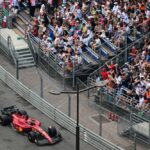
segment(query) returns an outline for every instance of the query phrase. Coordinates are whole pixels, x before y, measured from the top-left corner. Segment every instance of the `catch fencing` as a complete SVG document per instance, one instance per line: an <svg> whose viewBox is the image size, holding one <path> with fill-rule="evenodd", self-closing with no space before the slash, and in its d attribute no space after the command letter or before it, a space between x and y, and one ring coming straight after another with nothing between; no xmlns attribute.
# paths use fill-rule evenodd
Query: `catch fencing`
<svg viewBox="0 0 150 150"><path fill-rule="evenodd" d="M76 121L72 119L53 106L43 99L38 95L31 90L19 81L13 76L0 66L0 79L17 93L26 100L50 118L61 126L65 128L69 131L74 134L76 134ZM91 145L97 149L102 150L123 150L123 149L115 145L98 135L94 133L88 129L81 125L80 126L80 138L84 141Z"/></svg>
<svg viewBox="0 0 150 150"><path fill-rule="evenodd" d="M124 47L121 51L120 49L120 53L116 55L116 56L111 59L110 58L107 62L107 64L111 64L109 63L113 62L113 64L118 64L118 66L122 67L127 61L128 63L128 59L130 51L133 46L137 47L140 51L143 46L144 41L147 37L149 40L150 34L150 32L149 32L143 35L139 38L135 40L135 41L128 45L127 44L125 49ZM100 73L100 71L101 69L106 67L105 63L104 65L100 66L98 69L91 73L88 77L88 81L87 81L89 85L91 85L95 84L95 82Z"/></svg>

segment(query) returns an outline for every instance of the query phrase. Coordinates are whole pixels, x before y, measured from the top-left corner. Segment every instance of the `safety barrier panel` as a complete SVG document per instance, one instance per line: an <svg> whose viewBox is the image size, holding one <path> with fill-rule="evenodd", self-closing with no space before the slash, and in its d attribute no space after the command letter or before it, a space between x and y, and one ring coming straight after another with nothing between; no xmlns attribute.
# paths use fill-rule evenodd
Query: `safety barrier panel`
<svg viewBox="0 0 150 150"><path fill-rule="evenodd" d="M38 95L31 90L19 81L13 76L3 68L0 65L0 79L5 83L17 93L26 100L50 118L61 126L65 128L69 131L74 134L76 134L76 121L72 119L53 106L43 99ZM80 126L80 138L84 141L91 145L97 149L102 150L123 150L123 149L115 145L98 135L94 133L88 129L81 125Z"/></svg>
<svg viewBox="0 0 150 150"><path fill-rule="evenodd" d="M4 29L0 28L0 48L3 52L4 53L11 58L12 56L13 62L15 65L16 63L16 58L17 60L16 56L15 49L11 38L8 34L3 32L3 33L2 35L2 30Z"/></svg>

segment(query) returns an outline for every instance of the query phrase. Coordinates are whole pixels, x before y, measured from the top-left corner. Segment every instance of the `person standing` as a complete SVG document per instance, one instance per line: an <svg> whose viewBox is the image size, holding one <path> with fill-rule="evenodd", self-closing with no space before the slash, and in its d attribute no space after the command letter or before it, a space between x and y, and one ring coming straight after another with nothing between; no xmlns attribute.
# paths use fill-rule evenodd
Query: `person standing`
<svg viewBox="0 0 150 150"><path fill-rule="evenodd" d="M54 7L55 8L59 7L58 6L59 0L55 0L53 1Z"/></svg>
<svg viewBox="0 0 150 150"><path fill-rule="evenodd" d="M30 16L33 17L34 17L35 10L35 6L36 6L35 0L29 0L29 6Z"/></svg>

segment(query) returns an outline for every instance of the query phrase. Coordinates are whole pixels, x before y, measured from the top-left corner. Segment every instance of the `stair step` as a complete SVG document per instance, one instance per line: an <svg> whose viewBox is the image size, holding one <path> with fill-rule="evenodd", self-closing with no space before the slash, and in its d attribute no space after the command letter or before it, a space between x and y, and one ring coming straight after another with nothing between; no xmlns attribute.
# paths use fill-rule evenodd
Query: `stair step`
<svg viewBox="0 0 150 150"><path fill-rule="evenodd" d="M18 58L25 57L31 57L32 55L32 54L28 52L29 53L19 53L18 56L19 54Z"/></svg>
<svg viewBox="0 0 150 150"><path fill-rule="evenodd" d="M23 64L19 65L19 68L22 68L33 67L36 65L32 63L27 63L29 64Z"/></svg>
<svg viewBox="0 0 150 150"><path fill-rule="evenodd" d="M24 51L26 51L30 52L30 50L28 49L16 49L17 52Z"/></svg>
<svg viewBox="0 0 150 150"><path fill-rule="evenodd" d="M22 64L34 63L34 60L29 60L25 61L27 60L21 60L23 61L19 61L19 65Z"/></svg>
<svg viewBox="0 0 150 150"><path fill-rule="evenodd" d="M33 57L22 57L17 59L20 61L25 60L33 60Z"/></svg>
<svg viewBox="0 0 150 150"><path fill-rule="evenodd" d="M31 52L29 51L18 51L20 52L17 51L15 52L19 55L23 55L30 54L31 56Z"/></svg>

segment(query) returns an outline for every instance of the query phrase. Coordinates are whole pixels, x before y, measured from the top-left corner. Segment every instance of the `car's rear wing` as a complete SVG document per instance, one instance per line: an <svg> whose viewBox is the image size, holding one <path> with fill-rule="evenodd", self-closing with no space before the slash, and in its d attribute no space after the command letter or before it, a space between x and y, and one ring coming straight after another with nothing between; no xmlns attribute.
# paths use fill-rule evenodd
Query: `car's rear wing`
<svg viewBox="0 0 150 150"><path fill-rule="evenodd" d="M1 110L2 114L7 115L9 115L11 113L19 111L18 110L17 106L15 105L7 107L6 107Z"/></svg>

